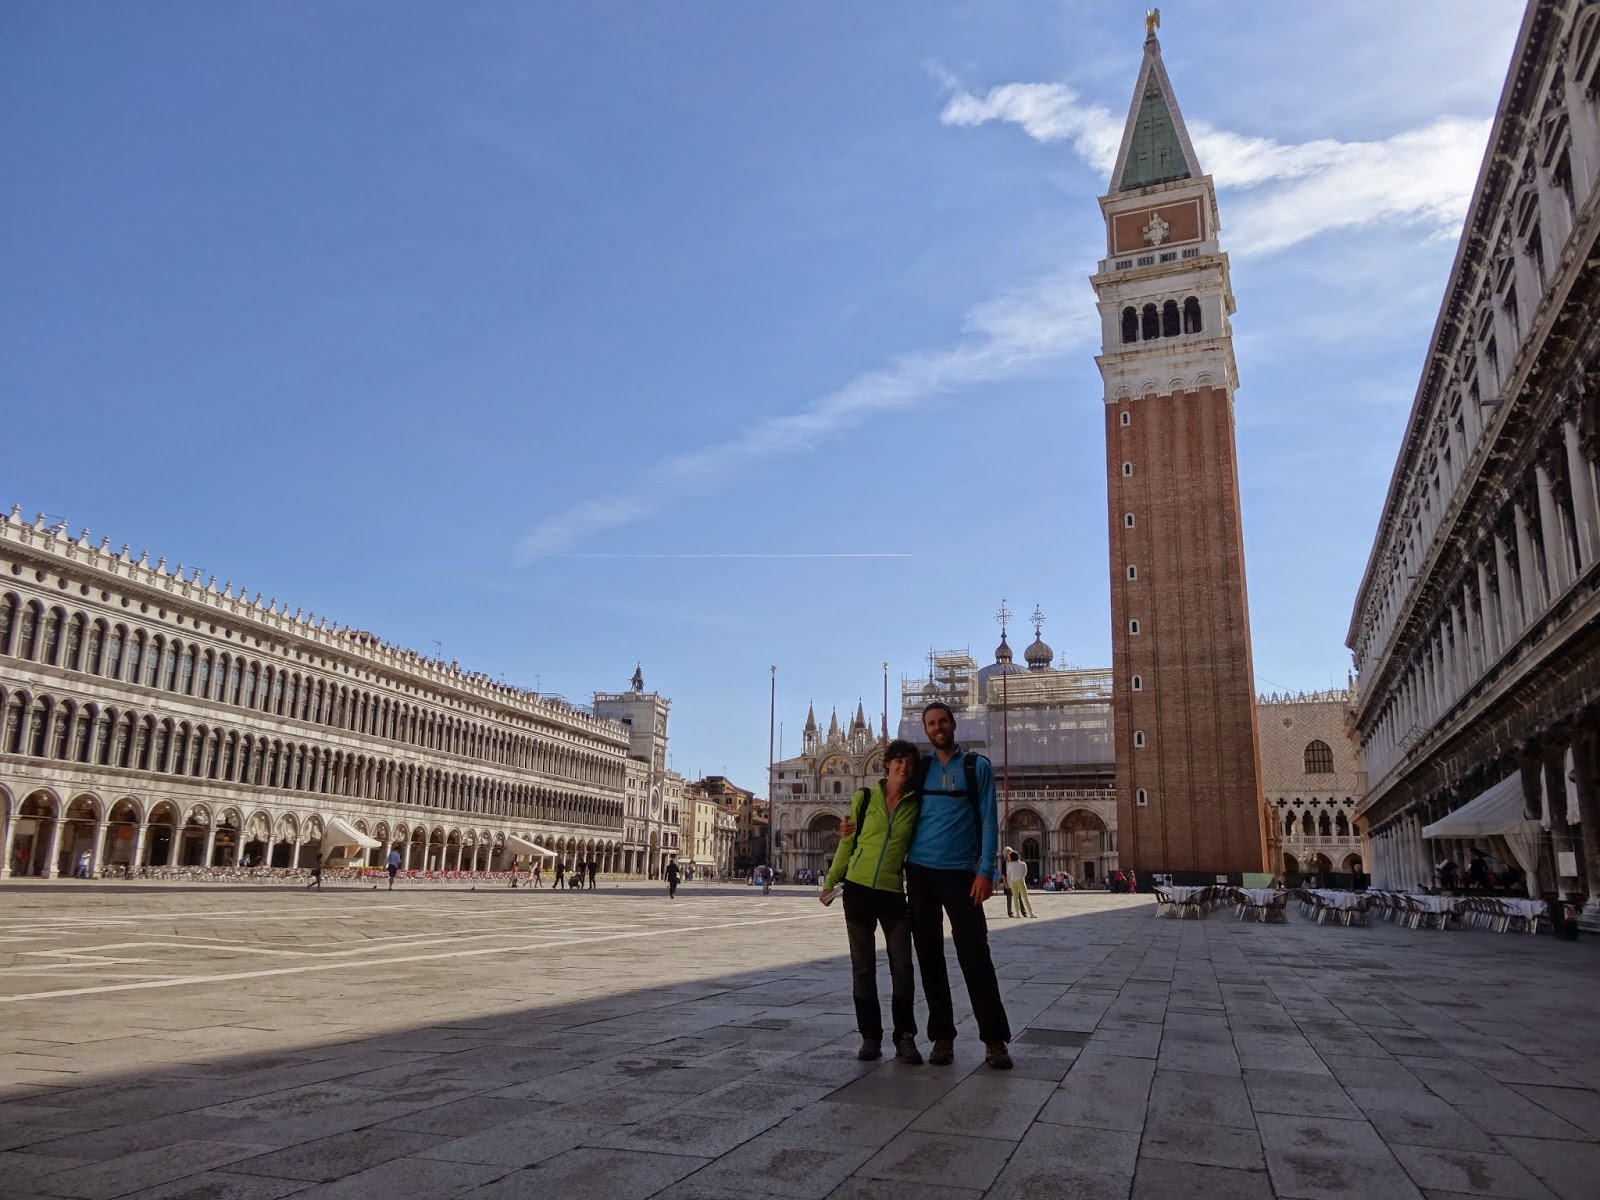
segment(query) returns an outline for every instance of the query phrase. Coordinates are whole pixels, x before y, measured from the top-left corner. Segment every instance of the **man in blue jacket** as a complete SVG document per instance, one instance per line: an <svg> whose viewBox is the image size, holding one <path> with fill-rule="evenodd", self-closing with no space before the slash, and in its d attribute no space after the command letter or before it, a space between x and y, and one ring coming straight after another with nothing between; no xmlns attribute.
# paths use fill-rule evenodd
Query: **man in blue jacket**
<svg viewBox="0 0 1600 1200"><path fill-rule="evenodd" d="M1011 1033L990 951L982 906L994 889L997 876L998 818L992 767L984 756L964 753L955 741L956 724L951 708L937 700L922 711L924 731L935 753L923 761L926 768L919 819L906 859L906 883L913 938L929 1012L927 1032L933 1043L927 1062L934 1065L952 1064L956 1031L943 943L944 916L948 914L952 938L990 1068L1010 1069L1013 1065L1007 1049Z"/></svg>

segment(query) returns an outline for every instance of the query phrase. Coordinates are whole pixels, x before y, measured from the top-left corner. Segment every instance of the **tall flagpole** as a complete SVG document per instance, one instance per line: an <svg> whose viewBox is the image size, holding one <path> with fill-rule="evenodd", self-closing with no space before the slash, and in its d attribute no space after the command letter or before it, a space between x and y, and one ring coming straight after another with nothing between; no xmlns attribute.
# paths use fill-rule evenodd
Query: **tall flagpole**
<svg viewBox="0 0 1600 1200"><path fill-rule="evenodd" d="M889 664L886 660L883 664L883 704L882 727L882 738L886 750L889 740L887 724L888 684L888 672Z"/></svg>
<svg viewBox="0 0 1600 1200"><path fill-rule="evenodd" d="M1003 747L1002 776L1003 815L1002 826L1002 844L1008 835L1009 819L1009 716L1007 679L1009 672L1006 668L1006 664L1002 664L1001 672L1002 686ZM996 619L1002 629L1002 642L1006 641L1008 623L1011 613L1003 597Z"/></svg>
<svg viewBox="0 0 1600 1200"><path fill-rule="evenodd" d="M768 841L767 857L776 860L774 851L776 844L773 823L775 819L774 757L775 717L776 665L770 665L769 732ZM769 869L774 869L774 862L767 862Z"/></svg>

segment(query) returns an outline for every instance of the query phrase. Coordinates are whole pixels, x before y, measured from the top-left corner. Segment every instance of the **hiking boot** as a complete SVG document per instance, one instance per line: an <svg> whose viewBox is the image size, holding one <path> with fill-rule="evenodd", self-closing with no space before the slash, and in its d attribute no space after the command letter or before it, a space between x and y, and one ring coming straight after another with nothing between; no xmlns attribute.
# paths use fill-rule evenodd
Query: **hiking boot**
<svg viewBox="0 0 1600 1200"><path fill-rule="evenodd" d="M895 1041L896 1051L895 1057L898 1062L910 1065L921 1065L924 1060L916 1044L914 1036L906 1035Z"/></svg>
<svg viewBox="0 0 1600 1200"><path fill-rule="evenodd" d="M953 1039L934 1039L927 1060L931 1065L949 1065L953 1063Z"/></svg>
<svg viewBox="0 0 1600 1200"><path fill-rule="evenodd" d="M855 1057L861 1061L873 1061L882 1057L881 1048L881 1039L864 1039Z"/></svg>
<svg viewBox="0 0 1600 1200"><path fill-rule="evenodd" d="M1011 1070L1014 1065L1004 1042L986 1043L986 1051L985 1062L990 1068L998 1070Z"/></svg>

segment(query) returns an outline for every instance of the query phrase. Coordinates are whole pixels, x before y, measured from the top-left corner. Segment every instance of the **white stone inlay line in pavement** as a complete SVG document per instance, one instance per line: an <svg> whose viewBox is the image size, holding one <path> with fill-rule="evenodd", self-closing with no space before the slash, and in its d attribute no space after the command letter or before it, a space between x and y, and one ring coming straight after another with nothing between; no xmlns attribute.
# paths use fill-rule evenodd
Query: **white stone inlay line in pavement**
<svg viewBox="0 0 1600 1200"><path fill-rule="evenodd" d="M40 999L216 983L248 979L334 970L347 971L417 962L512 953L677 934L695 934L730 928L832 918L835 914L823 912L694 926L678 926L557 940L529 941L468 950L357 961L323 962L305 965L209 975L194 975L165 979L0 996L0 1004Z"/></svg>

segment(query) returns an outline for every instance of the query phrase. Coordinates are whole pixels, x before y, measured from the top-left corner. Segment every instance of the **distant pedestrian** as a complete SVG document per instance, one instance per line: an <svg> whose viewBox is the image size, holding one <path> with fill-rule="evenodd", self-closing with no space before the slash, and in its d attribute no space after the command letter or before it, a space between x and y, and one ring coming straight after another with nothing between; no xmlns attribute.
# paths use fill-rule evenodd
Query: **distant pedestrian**
<svg viewBox="0 0 1600 1200"><path fill-rule="evenodd" d="M1015 916L1014 909L1013 895L1008 885L1003 889L1006 908L1007 917L1011 918ZM1004 864L1008 863L1015 853L1011 847L1007 846L1002 849L1002 874L1004 878Z"/></svg>
<svg viewBox="0 0 1600 1200"><path fill-rule="evenodd" d="M592 859L588 863L587 876L588 874L588 889L593 891L596 887L598 862Z"/></svg>
<svg viewBox="0 0 1600 1200"><path fill-rule="evenodd" d="M541 863L536 859L532 867L531 878L532 886L537 888L542 886L542 874Z"/></svg>
<svg viewBox="0 0 1600 1200"><path fill-rule="evenodd" d="M386 864L386 869L388 877L388 890L392 890L402 863L402 858L397 848L393 846L387 857Z"/></svg>
<svg viewBox="0 0 1600 1200"><path fill-rule="evenodd" d="M85 849L78 857L74 874L75 878L88 880L90 876L91 853Z"/></svg>
<svg viewBox="0 0 1600 1200"><path fill-rule="evenodd" d="M553 885L554 889L559 890L562 886L565 873L565 864L563 859L557 859L555 866L555 871Z"/></svg>
<svg viewBox="0 0 1600 1200"><path fill-rule="evenodd" d="M1009 852L1005 868L1008 892L1008 896L1015 902L1016 916L1031 918L1035 916L1029 900L1026 881L1028 868L1026 864L1014 850Z"/></svg>
<svg viewBox="0 0 1600 1200"><path fill-rule="evenodd" d="M323 872L323 860L320 854L311 867L311 879L307 886L307 890L313 889L322 890Z"/></svg>
<svg viewBox="0 0 1600 1200"><path fill-rule="evenodd" d="M669 899L674 899L681 877L681 873L674 856L669 862L664 872L664 876L668 884L669 890Z"/></svg>

